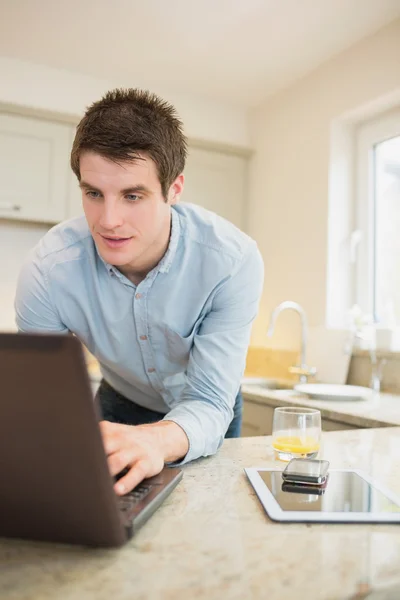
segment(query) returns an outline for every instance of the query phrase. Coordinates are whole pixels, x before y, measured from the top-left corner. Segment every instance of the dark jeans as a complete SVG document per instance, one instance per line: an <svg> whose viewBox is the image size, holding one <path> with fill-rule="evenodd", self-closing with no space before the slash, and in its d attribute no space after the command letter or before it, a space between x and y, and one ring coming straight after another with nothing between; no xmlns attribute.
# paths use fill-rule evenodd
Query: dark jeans
<svg viewBox="0 0 400 600"><path fill-rule="evenodd" d="M140 406L125 397L115 390L103 379L97 392L97 396L104 420L123 424L134 425L146 424L156 422L163 419L164 414ZM226 433L225 438L236 438L240 436L242 421L242 416L243 398L240 390L239 390L234 407L234 416L230 424Z"/></svg>

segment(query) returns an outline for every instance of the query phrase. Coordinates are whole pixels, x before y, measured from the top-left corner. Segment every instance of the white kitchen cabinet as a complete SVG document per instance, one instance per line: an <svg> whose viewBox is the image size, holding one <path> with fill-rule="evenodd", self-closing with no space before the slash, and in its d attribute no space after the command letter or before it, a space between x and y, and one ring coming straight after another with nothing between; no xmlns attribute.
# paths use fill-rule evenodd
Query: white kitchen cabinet
<svg viewBox="0 0 400 600"><path fill-rule="evenodd" d="M75 125L15 114L0 113L0 217L14 219L47 223L56 223L69 218L83 215L82 198L77 179L70 167L70 154L76 129ZM247 168L247 158L238 154L190 145L185 170L185 186L182 201L200 205L224 217L240 228L245 228L245 217L244 210Z"/></svg>
<svg viewBox="0 0 400 600"><path fill-rule="evenodd" d="M260 404L244 397L242 431L241 433L242 437L247 437L263 435L272 435L272 430L274 407L267 404ZM321 425L323 431L333 431L357 429L357 425L352 425L323 417Z"/></svg>
<svg viewBox="0 0 400 600"><path fill-rule="evenodd" d="M244 195L246 175L246 158L239 156L218 152L213 150L193 148L189 147L187 163L185 169L185 185L182 200L202 206L222 216L240 228L244 228ZM76 176L71 172L68 185L68 197L67 218L83 215L81 194ZM70 144L72 147L74 129L71 134Z"/></svg>
<svg viewBox="0 0 400 600"><path fill-rule="evenodd" d="M77 178L75 174L70 167L68 161L69 170L67 196L66 217L67 219L84 215L83 209L82 202L82 193L79 187L79 183ZM73 141L75 136L76 128L72 126L70 128L69 151L69 157L72 147Z"/></svg>
<svg viewBox="0 0 400 600"><path fill-rule="evenodd" d="M244 209L247 168L247 159L242 156L219 152L212 150L193 147L189 147L188 159L185 169L185 187L181 200L202 206L216 213L230 221L241 229L245 228Z"/></svg>
<svg viewBox="0 0 400 600"><path fill-rule="evenodd" d="M265 404L260 404L251 401L244 398L243 411L243 416L241 436L244 437L249 437L263 435L272 435L272 427L274 408Z"/></svg>
<svg viewBox="0 0 400 600"><path fill-rule="evenodd" d="M83 207L82 202L82 194L77 177L71 169L70 172L68 182L67 198L66 217L68 219L84 215Z"/></svg>
<svg viewBox="0 0 400 600"><path fill-rule="evenodd" d="M322 418L321 422L321 426L323 431L331 431L350 430L359 428L356 425L352 425L345 423L325 418Z"/></svg>
<svg viewBox="0 0 400 600"><path fill-rule="evenodd" d="M66 218L69 219L74 217L83 216L84 214L82 202L82 193L78 185L78 181L74 173L71 170L68 186L68 194L66 214Z"/></svg>
<svg viewBox="0 0 400 600"><path fill-rule="evenodd" d="M67 188L69 173L69 150L71 125L11 114L0 113L0 217L13 219L51 223L59 222L66 217L66 209Z"/></svg>

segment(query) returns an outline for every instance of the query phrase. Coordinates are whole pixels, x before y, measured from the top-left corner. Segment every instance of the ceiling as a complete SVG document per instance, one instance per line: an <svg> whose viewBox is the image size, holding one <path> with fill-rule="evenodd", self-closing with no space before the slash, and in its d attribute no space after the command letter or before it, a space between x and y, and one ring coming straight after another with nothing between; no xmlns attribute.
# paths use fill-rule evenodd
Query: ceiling
<svg viewBox="0 0 400 600"><path fill-rule="evenodd" d="M174 90L181 93L193 94L245 107L257 106L263 99L294 81L336 54L400 16L400 0L196 0L63 0L1 0L0 55L67 69L108 80L111 84Z"/></svg>

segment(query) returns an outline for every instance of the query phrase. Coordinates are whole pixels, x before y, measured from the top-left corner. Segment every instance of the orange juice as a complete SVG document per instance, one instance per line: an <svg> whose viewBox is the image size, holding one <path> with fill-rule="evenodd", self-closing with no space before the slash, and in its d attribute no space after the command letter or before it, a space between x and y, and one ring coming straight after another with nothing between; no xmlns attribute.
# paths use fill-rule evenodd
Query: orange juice
<svg viewBox="0 0 400 600"><path fill-rule="evenodd" d="M282 436L274 439L272 445L274 449L280 452L295 454L311 454L319 451L320 447L320 442L316 438L309 436L300 437L298 436Z"/></svg>

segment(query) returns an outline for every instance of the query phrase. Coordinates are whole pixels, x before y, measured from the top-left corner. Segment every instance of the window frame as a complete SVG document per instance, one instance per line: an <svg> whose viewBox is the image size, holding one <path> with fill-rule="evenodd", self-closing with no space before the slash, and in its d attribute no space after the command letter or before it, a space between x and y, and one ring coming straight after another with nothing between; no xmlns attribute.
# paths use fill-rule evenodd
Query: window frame
<svg viewBox="0 0 400 600"><path fill-rule="evenodd" d="M354 246L353 257L355 269L355 302L360 305L364 312L371 314L378 325L385 326L384 322L377 320L376 310L375 263L376 258L375 245L376 241L375 222L376 210L375 187L375 147L380 143L400 135L400 107L372 120L359 125L356 130L356 165L354 221L355 225L352 236Z"/></svg>

